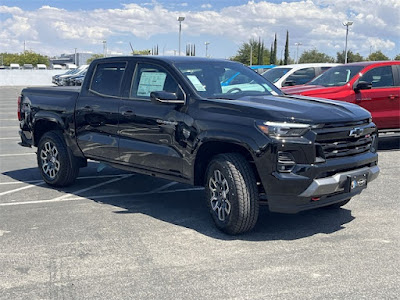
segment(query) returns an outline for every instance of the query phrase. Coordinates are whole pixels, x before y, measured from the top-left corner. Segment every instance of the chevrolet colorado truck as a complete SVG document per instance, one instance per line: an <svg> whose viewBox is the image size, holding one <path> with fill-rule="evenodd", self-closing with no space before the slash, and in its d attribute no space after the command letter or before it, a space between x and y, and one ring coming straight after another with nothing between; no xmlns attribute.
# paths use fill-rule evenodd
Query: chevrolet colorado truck
<svg viewBox="0 0 400 300"><path fill-rule="evenodd" d="M98 59L91 63L81 88L71 87L24 88L18 100L21 146L37 147L37 163L44 181L51 186L65 186L73 183L81 167L85 167L88 159L99 161L118 168L189 184L204 186L207 206L217 227L228 234L239 234L250 230L256 225L260 204L268 204L270 210L275 212L294 213L320 207L339 207L347 203L351 197L361 193L379 174L377 147L377 130L369 112L354 104L322 99L286 95L260 75L242 64L224 60L190 57L165 57L133 56ZM232 73L239 73L246 83L221 85Z"/></svg>

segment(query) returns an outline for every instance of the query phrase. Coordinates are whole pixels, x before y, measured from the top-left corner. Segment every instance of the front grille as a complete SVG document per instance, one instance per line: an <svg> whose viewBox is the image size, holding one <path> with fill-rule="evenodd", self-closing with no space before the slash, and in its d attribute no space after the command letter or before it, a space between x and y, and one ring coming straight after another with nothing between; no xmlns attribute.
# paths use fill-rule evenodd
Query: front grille
<svg viewBox="0 0 400 300"><path fill-rule="evenodd" d="M371 135L367 135L362 137L345 139L333 141L319 141L319 144L322 148L325 158L325 159L336 158L340 157L351 156L359 154L364 153L370 150L373 139Z"/></svg>
<svg viewBox="0 0 400 300"><path fill-rule="evenodd" d="M376 128L372 123L368 123L368 120L364 120L359 122L343 123L339 123L334 126L334 124L326 124L321 128L315 130L317 134L315 144L316 146L317 160L318 162L318 157L325 159L331 159L352 156L364 153L370 151L373 144L374 144L376 136ZM351 132L356 128L361 130L361 136L351 136Z"/></svg>

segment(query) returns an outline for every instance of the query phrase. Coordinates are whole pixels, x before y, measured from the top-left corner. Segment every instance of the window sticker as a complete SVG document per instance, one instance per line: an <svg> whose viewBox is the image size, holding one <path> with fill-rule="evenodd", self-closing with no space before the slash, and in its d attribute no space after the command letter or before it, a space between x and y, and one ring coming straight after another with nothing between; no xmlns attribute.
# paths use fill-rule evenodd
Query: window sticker
<svg viewBox="0 0 400 300"><path fill-rule="evenodd" d="M141 75L137 93L138 96L150 96L150 93L154 91L161 91L163 90L167 74L162 72L143 72Z"/></svg>
<svg viewBox="0 0 400 300"><path fill-rule="evenodd" d="M187 75L187 77L191 82L198 92L199 91L206 91L206 90L203 85L197 77L196 75Z"/></svg>

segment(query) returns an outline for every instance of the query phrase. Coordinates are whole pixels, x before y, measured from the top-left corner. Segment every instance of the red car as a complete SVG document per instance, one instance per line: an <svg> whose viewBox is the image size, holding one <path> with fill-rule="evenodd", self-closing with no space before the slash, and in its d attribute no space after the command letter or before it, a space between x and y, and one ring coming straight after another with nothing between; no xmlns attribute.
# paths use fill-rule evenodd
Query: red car
<svg viewBox="0 0 400 300"><path fill-rule="evenodd" d="M374 121L380 131L400 131L400 61L383 61L381 62L365 62L351 63L334 67L328 70L305 85L301 85L292 87L285 87L281 90L288 94L297 94L314 97L325 98L349 102L357 104L371 112Z"/></svg>

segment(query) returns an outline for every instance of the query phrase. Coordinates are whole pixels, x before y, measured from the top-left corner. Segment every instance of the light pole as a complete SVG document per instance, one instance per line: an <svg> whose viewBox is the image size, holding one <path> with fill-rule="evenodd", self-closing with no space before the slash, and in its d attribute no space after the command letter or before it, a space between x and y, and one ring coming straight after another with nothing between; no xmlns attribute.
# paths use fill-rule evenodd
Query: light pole
<svg viewBox="0 0 400 300"><path fill-rule="evenodd" d="M348 37L349 26L353 25L353 21L345 21L342 23L344 27L345 25L346 27L346 33L345 50L345 62L343 63L347 64L348 55L347 51L347 47Z"/></svg>
<svg viewBox="0 0 400 300"><path fill-rule="evenodd" d="M179 57L181 54L181 24L183 20L184 22L185 18L186 17L181 17L181 16L177 18L177 20L179 23Z"/></svg>
<svg viewBox="0 0 400 300"><path fill-rule="evenodd" d="M103 56L106 57L107 55L107 41L105 40L101 41L103 42Z"/></svg>
<svg viewBox="0 0 400 300"><path fill-rule="evenodd" d="M294 44L297 48L296 57L296 63L298 63L299 59L298 55L299 53L299 46L303 45L302 44L301 42L297 42Z"/></svg>
<svg viewBox="0 0 400 300"><path fill-rule="evenodd" d="M75 52L74 55L75 53L74 58L74 64L77 65L77 48L74 48Z"/></svg>
<svg viewBox="0 0 400 300"><path fill-rule="evenodd" d="M211 43L207 41L208 42L203 43L205 44L206 53L205 57L208 57L208 45Z"/></svg>

